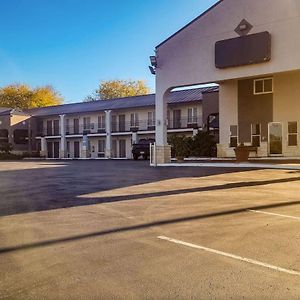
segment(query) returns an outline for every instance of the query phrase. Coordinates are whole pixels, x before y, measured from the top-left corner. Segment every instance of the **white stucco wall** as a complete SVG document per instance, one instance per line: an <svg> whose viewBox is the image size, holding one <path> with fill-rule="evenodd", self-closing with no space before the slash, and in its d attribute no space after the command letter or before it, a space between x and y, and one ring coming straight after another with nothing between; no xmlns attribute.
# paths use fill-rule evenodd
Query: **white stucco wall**
<svg viewBox="0 0 300 300"><path fill-rule="evenodd" d="M158 96L161 97L162 92L170 87L187 85L199 83L218 82L225 80L255 76L300 69L300 41L299 37L300 29L300 0L223 0L220 4L203 16L191 24L169 40L157 48L157 52L158 68L156 72ZM254 26L249 34L265 31L269 31L272 36L272 58L270 62L246 66L225 69L221 70L216 68L214 64L215 43L220 40L238 37L234 30L240 22L244 18Z"/></svg>

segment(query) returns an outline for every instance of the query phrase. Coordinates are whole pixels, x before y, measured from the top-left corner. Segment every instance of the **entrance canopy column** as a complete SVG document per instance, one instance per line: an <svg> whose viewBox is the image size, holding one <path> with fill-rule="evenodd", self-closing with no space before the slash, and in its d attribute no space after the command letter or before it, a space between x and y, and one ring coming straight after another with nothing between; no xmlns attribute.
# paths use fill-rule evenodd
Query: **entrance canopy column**
<svg viewBox="0 0 300 300"><path fill-rule="evenodd" d="M155 111L156 119L156 132L155 136L156 142L156 157L155 159L157 164L169 163L171 160L171 148L167 141L167 128L168 124L167 115L167 97L171 90L164 92L158 90L156 93L156 98L155 102L156 112Z"/></svg>

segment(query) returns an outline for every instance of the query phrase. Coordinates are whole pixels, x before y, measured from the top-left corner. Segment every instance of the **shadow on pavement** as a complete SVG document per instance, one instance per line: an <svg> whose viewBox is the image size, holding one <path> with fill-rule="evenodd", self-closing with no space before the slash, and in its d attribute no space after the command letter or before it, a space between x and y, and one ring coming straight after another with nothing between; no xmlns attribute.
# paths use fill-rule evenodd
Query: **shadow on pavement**
<svg viewBox="0 0 300 300"><path fill-rule="evenodd" d="M91 232L86 234L77 235L69 237L38 242L14 246L10 247L0 248L0 254L4 254L21 250L26 250L44 247L49 246L91 238L99 237L111 234L120 233L145 229L158 226L162 226L179 223L186 222L194 221L216 217L231 215L248 212L248 210L259 210L272 208L285 207L296 205L300 204L300 201L292 201L290 202L284 202L273 204L262 205L223 211L185 217L158 221L124 227L120 227L106 230L102 231Z"/></svg>

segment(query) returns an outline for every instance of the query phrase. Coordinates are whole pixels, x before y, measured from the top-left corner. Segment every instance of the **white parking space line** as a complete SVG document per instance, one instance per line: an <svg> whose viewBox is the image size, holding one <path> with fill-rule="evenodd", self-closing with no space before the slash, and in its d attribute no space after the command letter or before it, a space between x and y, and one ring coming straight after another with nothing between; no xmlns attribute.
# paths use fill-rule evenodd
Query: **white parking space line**
<svg viewBox="0 0 300 300"><path fill-rule="evenodd" d="M170 242L188 247L201 250L215 254L230 258L255 265L274 270L280 272L286 273L288 274L300 276L300 272L294 270L288 269L283 268L266 263L251 259L239 256L221 251L194 244L175 239L164 236L158 236L158 239L164 240Z"/></svg>
<svg viewBox="0 0 300 300"><path fill-rule="evenodd" d="M256 210L247 210L254 213L256 213L268 215L270 215L278 217L287 218L296 220L300 221L300 217L293 216L281 214L274 213L262 211Z"/></svg>

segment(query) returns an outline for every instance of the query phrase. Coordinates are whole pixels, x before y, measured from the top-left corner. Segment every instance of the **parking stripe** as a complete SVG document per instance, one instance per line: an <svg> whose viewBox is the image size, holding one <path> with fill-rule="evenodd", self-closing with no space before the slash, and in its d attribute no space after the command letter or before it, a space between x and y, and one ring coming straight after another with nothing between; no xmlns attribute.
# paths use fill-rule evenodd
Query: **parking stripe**
<svg viewBox="0 0 300 300"><path fill-rule="evenodd" d="M300 217L293 216L280 214L268 212L256 210L247 210L251 212L263 214L275 216L279 217L292 219L300 221Z"/></svg>
<svg viewBox="0 0 300 300"><path fill-rule="evenodd" d="M283 268L266 263L262 262L252 259L247 258L232 254L217 250L194 244L175 239L164 236L158 236L158 239L164 240L170 242L181 245L196 249L202 250L208 252L226 257L256 265L266 268L274 270L280 272L286 273L288 274L300 276L300 272L294 270L288 269Z"/></svg>

